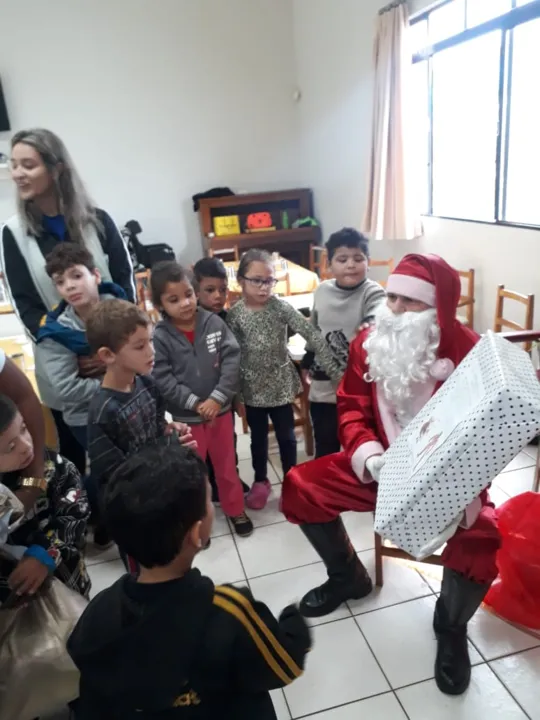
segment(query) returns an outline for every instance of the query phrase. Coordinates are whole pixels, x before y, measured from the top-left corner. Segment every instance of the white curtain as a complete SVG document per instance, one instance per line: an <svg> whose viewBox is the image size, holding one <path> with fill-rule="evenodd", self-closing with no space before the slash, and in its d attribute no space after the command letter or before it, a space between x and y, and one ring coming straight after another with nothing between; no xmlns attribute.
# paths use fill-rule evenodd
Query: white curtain
<svg viewBox="0 0 540 720"><path fill-rule="evenodd" d="M411 112L408 89L412 57L408 47L408 11L405 1L401 0L381 10L378 16L374 49L374 94L371 153L367 201L362 229L373 238L386 240L411 239L420 235L422 231L417 193L411 164L414 160L410 120Z"/></svg>

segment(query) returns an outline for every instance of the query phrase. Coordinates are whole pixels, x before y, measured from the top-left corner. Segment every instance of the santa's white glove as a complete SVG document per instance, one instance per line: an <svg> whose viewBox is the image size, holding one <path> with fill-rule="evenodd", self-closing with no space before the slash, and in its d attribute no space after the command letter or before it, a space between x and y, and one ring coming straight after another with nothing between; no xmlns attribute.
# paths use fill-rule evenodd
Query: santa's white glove
<svg viewBox="0 0 540 720"><path fill-rule="evenodd" d="M385 463L384 455L373 455L367 459L365 463L365 467L370 474L373 480L378 483L379 482L380 474Z"/></svg>

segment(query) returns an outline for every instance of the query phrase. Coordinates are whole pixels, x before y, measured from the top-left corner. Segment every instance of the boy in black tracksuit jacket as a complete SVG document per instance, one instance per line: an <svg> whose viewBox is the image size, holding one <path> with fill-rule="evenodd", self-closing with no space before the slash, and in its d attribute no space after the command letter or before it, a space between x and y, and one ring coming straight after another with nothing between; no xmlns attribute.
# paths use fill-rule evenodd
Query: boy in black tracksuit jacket
<svg viewBox="0 0 540 720"><path fill-rule="evenodd" d="M90 602L68 642L68 651L81 672L80 695L75 712L77 720L141 720L175 718L190 720L276 720L276 716L268 690L285 686L301 674L310 644L309 629L295 607L288 607L277 621L263 603L256 602L247 589L240 590L227 586L216 586L190 565L210 536L213 512L204 462L192 451L180 445L163 448L158 444L147 446L124 462L104 489L104 518L116 542L141 564L140 577L125 576Z"/></svg>

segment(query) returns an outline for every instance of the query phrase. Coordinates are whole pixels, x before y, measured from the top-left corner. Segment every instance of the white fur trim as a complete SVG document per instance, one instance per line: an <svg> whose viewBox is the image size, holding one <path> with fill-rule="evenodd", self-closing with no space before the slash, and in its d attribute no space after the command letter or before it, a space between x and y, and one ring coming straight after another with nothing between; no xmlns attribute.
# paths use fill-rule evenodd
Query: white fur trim
<svg viewBox="0 0 540 720"><path fill-rule="evenodd" d="M471 528L476 521L482 509L482 503L481 498L477 497L466 507L462 518L460 523L460 527L467 529Z"/></svg>
<svg viewBox="0 0 540 720"><path fill-rule="evenodd" d="M394 273L388 277L386 288L387 293L394 294L410 298L424 303L432 307L436 307L436 292L433 284L418 278Z"/></svg>

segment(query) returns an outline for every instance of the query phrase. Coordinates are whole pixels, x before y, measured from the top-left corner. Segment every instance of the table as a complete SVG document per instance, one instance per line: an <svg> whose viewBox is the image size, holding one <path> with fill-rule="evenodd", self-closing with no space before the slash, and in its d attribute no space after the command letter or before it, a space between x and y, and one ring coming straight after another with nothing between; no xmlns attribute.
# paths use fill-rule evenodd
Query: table
<svg viewBox="0 0 540 720"><path fill-rule="evenodd" d="M34 370L34 360L32 342L24 335L18 336L0 338L0 348L5 351L6 356L11 358L26 375L37 393L37 387Z"/></svg>
<svg viewBox="0 0 540 720"><path fill-rule="evenodd" d="M302 295L313 293L319 284L318 276L313 272L289 260L280 257L279 264L282 270L275 273L279 281L275 288L275 293L279 295ZM237 293L242 292L236 279L236 275L239 263L235 261L228 261L224 263L227 270L229 285L229 290L233 293ZM285 276L288 272L288 283L286 277L280 278L281 275Z"/></svg>

